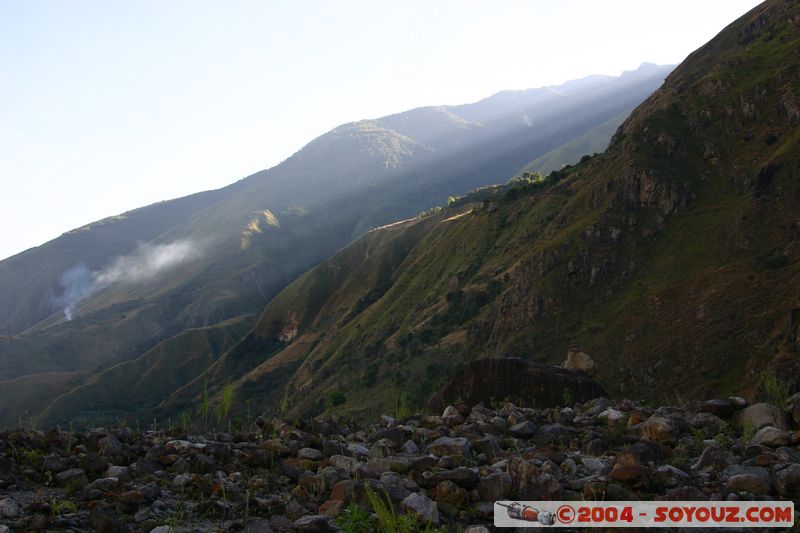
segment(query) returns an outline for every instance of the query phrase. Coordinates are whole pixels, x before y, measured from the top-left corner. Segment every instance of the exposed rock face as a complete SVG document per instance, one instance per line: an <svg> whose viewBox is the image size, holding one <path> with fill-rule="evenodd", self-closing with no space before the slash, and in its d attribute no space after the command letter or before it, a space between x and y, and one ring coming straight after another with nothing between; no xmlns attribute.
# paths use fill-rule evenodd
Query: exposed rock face
<svg viewBox="0 0 800 533"><path fill-rule="evenodd" d="M576 372L563 368L535 364L520 358L482 358L472 362L447 385L428 402L430 406L438 410L448 403L462 402L471 405L506 400L526 405L533 405L539 407L549 407L565 404L565 398L571 401L582 402L607 395L600 384L582 373Z"/></svg>

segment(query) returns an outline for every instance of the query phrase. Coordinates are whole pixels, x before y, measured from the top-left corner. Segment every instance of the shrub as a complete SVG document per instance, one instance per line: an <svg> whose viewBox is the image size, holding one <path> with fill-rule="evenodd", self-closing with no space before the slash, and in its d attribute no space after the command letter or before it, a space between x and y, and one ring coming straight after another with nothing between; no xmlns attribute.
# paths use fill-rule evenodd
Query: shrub
<svg viewBox="0 0 800 533"><path fill-rule="evenodd" d="M328 399L328 407L334 407L340 405L346 402L346 395L341 391L337 390L332 393L331 394Z"/></svg>

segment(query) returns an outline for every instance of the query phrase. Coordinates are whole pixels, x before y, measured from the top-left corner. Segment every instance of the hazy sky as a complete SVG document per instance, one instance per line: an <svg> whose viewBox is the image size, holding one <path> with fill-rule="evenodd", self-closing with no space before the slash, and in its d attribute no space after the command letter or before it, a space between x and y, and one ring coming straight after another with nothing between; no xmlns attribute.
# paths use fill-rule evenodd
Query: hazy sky
<svg viewBox="0 0 800 533"><path fill-rule="evenodd" d="M146 204L224 185L285 159L311 139L344 122L380 116L423 105L466 103L505 89L520 89L554 84L590 74L617 74L645 62L676 63L758 2L751 0L672 0L668 2L633 0L494 0L310 1L44 0L2 0L0 10L0 259L44 242L72 228Z"/></svg>

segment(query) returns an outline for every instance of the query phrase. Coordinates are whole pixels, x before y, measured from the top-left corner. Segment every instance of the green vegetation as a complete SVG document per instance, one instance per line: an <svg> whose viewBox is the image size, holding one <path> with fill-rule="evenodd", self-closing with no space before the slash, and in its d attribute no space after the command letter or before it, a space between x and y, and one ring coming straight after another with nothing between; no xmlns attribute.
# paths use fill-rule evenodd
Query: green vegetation
<svg viewBox="0 0 800 533"><path fill-rule="evenodd" d="M224 421L229 420L229 416L235 400L236 393L234 385L230 381L225 384L221 392L217 405L217 421L221 428Z"/></svg>
<svg viewBox="0 0 800 533"><path fill-rule="evenodd" d="M440 531L429 524L421 524L417 518L409 514L399 515L395 512L394 508L388 495L382 496L367 487L366 494L375 514L377 522L377 530L383 533L436 533Z"/></svg>
<svg viewBox="0 0 800 533"><path fill-rule="evenodd" d="M352 502L342 512L335 521L336 525L346 533L369 533L371 530L372 518L369 512L363 509L354 502Z"/></svg>
<svg viewBox="0 0 800 533"><path fill-rule="evenodd" d="M761 374L761 381L760 386L761 390L764 394L769 402L776 404L774 405L782 406L786 405L788 398L785 385L779 381L776 375L765 372Z"/></svg>

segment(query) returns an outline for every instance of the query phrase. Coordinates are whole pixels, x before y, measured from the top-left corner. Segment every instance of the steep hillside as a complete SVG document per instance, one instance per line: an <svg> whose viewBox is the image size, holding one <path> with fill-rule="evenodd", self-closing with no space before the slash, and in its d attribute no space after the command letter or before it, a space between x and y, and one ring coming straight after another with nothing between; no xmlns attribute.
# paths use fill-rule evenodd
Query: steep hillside
<svg viewBox="0 0 800 533"><path fill-rule="evenodd" d="M542 183L515 182L471 203L468 198L436 215L375 231L306 274L273 300L250 335L218 360L205 377L216 391L224 380L236 379L240 396L257 398L302 414L328 409L360 416L409 398L418 405L465 362L479 357L509 354L557 364L572 344L593 355L600 364L600 380L611 393L661 400L668 396L697 397L715 394L757 392L763 372L777 377L788 391L798 388L798 312L800 293L800 113L797 106L800 83L800 6L795 2L772 0L749 12L692 55L622 125L605 153L550 176ZM197 393L196 385L161 406L167 412L189 402ZM371 246L383 242L404 242L400 255L395 247Z"/></svg>

